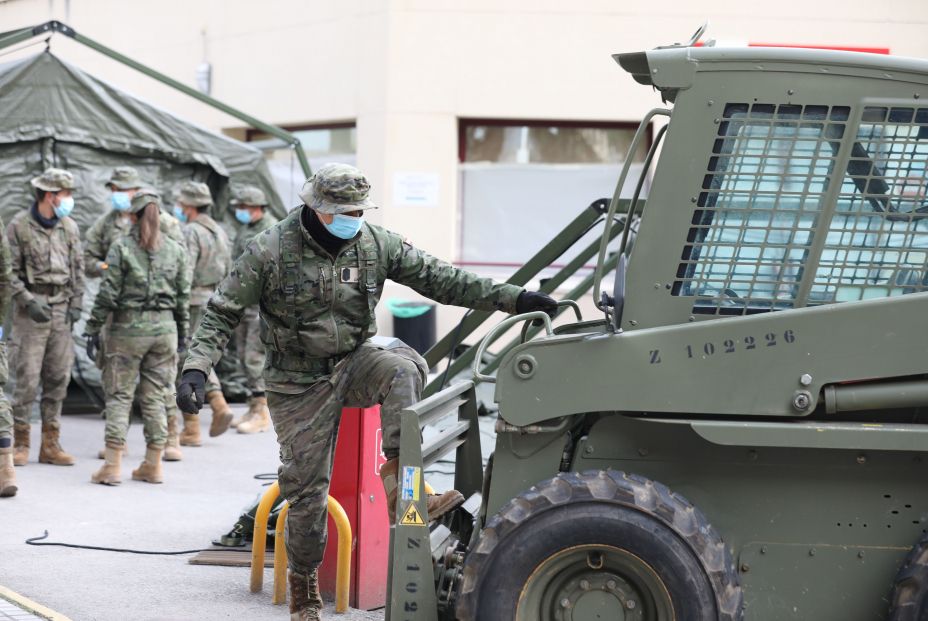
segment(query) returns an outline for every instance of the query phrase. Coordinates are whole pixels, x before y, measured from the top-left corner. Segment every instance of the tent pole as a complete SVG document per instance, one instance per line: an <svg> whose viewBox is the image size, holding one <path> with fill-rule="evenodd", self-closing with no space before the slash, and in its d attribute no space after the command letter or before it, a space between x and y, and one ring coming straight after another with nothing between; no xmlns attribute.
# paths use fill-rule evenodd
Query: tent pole
<svg viewBox="0 0 928 621"><path fill-rule="evenodd" d="M259 130L281 139L289 144L295 149L302 171L308 178L312 172L299 139L293 134L273 125L261 121L196 90L153 69L115 51L77 32L62 22L53 20L32 28L26 28L9 34L0 39L0 49L20 42L47 32L63 34L100 53L132 68L164 84L182 92Z"/></svg>

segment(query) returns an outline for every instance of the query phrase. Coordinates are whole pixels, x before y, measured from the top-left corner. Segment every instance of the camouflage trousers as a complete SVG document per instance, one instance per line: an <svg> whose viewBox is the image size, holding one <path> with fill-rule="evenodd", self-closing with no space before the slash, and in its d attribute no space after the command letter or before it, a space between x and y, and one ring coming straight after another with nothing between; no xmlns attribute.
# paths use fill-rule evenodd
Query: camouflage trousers
<svg viewBox="0 0 928 621"><path fill-rule="evenodd" d="M369 407L375 404L381 404L381 422L384 452L388 458L399 456L400 411L419 400L427 372L426 363L417 352L398 341L399 345L385 349L366 342L341 362L331 378L316 382L300 393L290 394L268 391L268 403L280 447L281 465L278 472L281 493L289 503L286 546L291 570L307 574L321 562L327 539L327 498L342 407Z"/></svg>
<svg viewBox="0 0 928 621"><path fill-rule="evenodd" d="M11 406L9 400L1 387L6 384L8 378L8 367L6 341L0 341L0 448L4 448L10 445L12 435L13 421Z"/></svg>
<svg viewBox="0 0 928 621"><path fill-rule="evenodd" d="M106 427L105 432L106 445L119 446L124 444L127 436L136 384L138 379L138 395L146 445L164 447L166 437L165 386L172 386L176 371L176 359L177 337L174 332L155 336L129 336L111 333L109 337L102 376L106 403L105 408Z"/></svg>
<svg viewBox="0 0 928 621"><path fill-rule="evenodd" d="M264 345L260 338L260 320L258 307L249 307L245 311L235 333L238 355L246 374L246 388L252 393L264 393L266 389L263 374L266 354Z"/></svg>
<svg viewBox="0 0 928 621"><path fill-rule="evenodd" d="M51 306L52 320L45 323L37 323L29 317L23 305L15 303L13 313L13 339L16 350L15 365L15 386L13 394L12 414L16 425L29 425L32 406L37 396L40 383L42 388L40 410L43 427L59 428L62 404L66 394L74 359L74 344L67 315L68 305L66 301Z"/></svg>

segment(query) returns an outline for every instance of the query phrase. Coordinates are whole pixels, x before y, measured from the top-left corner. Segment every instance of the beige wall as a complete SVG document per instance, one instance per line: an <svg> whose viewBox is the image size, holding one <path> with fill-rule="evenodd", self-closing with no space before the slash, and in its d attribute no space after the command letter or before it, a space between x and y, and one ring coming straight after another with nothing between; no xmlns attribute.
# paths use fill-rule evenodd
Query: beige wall
<svg viewBox="0 0 928 621"><path fill-rule="evenodd" d="M196 66L205 58L213 65L213 96L262 119L279 124L358 120L358 165L368 173L374 187L374 198L383 208L371 216L434 254L454 260L456 251L458 182L457 119L463 117L582 119L633 121L660 101L650 89L635 84L609 57L613 52L641 50L686 39L706 17L712 22L708 35L720 41L736 41L889 47L894 54L928 57L928 3L924 0L822 0L818 2L783 0L774 4L739 0L677 0L663 3L638 0L331 0L266 0L262 2L239 0L70 0L11 0L0 3L0 31L56 19L123 53L193 86ZM214 129L236 128L241 124L57 35L51 49L71 62L169 110ZM440 181L440 205L433 208L392 205L393 174L410 171L436 173ZM446 328L459 313L443 308L439 322Z"/></svg>

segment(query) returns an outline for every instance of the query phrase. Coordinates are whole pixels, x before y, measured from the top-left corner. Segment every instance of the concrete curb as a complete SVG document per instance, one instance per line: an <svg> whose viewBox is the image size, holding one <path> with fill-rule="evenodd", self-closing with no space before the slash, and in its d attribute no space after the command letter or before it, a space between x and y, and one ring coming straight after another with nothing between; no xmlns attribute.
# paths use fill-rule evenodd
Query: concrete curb
<svg viewBox="0 0 928 621"><path fill-rule="evenodd" d="M0 585L0 597L21 608L37 616L50 621L71 621L71 618L65 616L35 602L7 588Z"/></svg>

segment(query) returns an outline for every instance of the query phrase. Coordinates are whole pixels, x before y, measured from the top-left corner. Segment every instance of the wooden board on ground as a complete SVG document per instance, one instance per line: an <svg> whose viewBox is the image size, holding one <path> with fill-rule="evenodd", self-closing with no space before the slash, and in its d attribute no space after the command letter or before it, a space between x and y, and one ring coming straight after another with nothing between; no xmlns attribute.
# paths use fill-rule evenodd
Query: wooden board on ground
<svg viewBox="0 0 928 621"><path fill-rule="evenodd" d="M214 549L198 553L189 560L189 564L202 565L212 565L242 567L250 567L252 554L250 547L236 548L232 549L228 548L215 547ZM273 551L265 553L265 567L273 567L274 560Z"/></svg>

